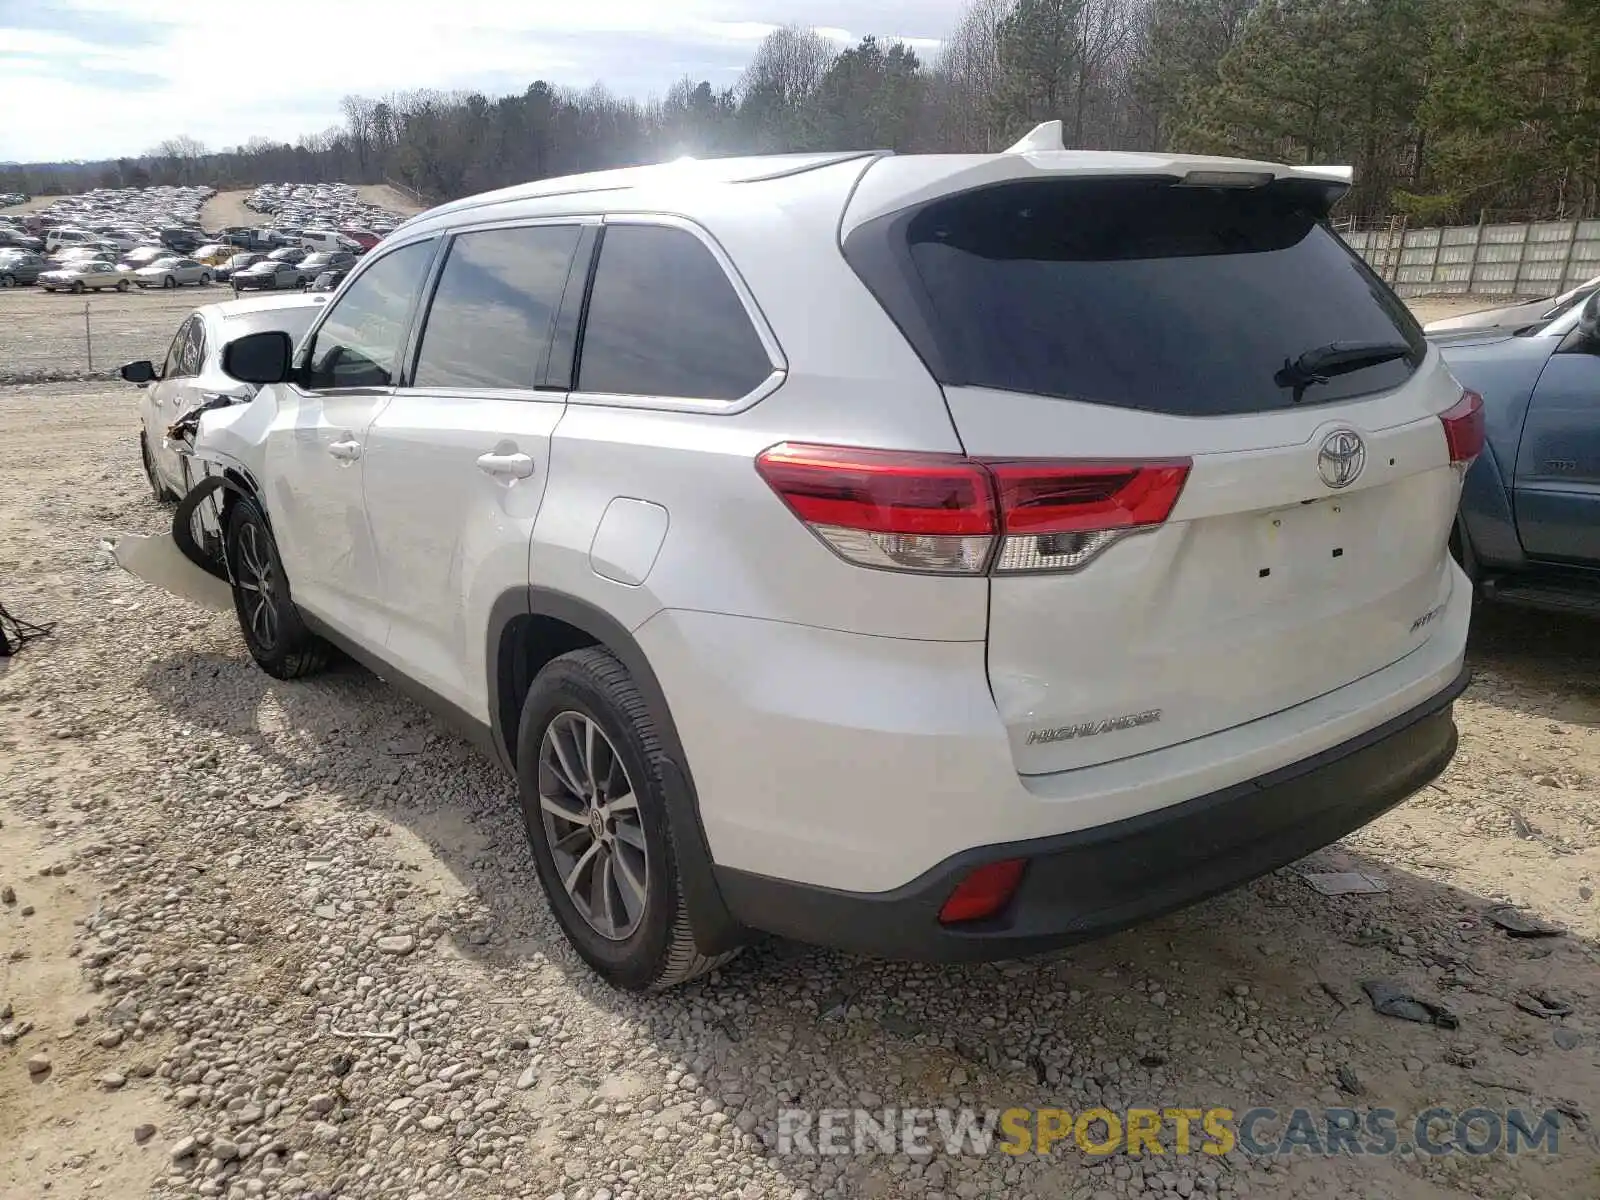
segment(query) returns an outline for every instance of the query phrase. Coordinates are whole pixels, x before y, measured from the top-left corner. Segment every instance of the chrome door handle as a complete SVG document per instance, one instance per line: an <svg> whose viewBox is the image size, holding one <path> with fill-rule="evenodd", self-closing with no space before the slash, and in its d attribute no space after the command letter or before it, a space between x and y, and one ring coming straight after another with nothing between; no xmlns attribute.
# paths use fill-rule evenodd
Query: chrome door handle
<svg viewBox="0 0 1600 1200"><path fill-rule="evenodd" d="M479 469L492 476L511 479L532 477L535 467L532 457L524 453L491 453L480 455L476 461Z"/></svg>
<svg viewBox="0 0 1600 1200"><path fill-rule="evenodd" d="M360 443L353 440L343 440L329 444L327 448L329 455L343 462L353 462L361 457L362 449Z"/></svg>

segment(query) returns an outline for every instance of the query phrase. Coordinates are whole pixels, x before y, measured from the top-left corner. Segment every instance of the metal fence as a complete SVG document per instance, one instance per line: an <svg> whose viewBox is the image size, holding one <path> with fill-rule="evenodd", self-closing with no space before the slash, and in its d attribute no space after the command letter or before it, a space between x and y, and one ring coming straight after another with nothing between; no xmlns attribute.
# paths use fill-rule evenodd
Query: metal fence
<svg viewBox="0 0 1600 1200"><path fill-rule="evenodd" d="M159 362L165 355L179 325L196 305L222 297L183 289L125 296L114 294L90 297L45 294L32 287L0 290L0 383L80 378L96 375L114 375L121 363L146 358Z"/></svg>
<svg viewBox="0 0 1600 1200"><path fill-rule="evenodd" d="M1600 274L1600 219L1498 224L1484 223L1472 226L1411 228L1402 217L1340 230L1341 236L1402 296L1465 294L1538 297L1558 294Z"/></svg>

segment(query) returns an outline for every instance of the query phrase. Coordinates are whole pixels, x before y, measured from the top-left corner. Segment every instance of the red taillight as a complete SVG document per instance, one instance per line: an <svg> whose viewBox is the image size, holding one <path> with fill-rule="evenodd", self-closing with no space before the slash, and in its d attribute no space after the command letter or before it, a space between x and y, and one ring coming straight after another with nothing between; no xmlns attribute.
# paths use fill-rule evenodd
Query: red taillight
<svg viewBox="0 0 1600 1200"><path fill-rule="evenodd" d="M1485 420L1481 395L1466 389L1457 403L1440 415L1452 463L1469 464L1482 452L1485 440Z"/></svg>
<svg viewBox="0 0 1600 1200"><path fill-rule="evenodd" d="M1190 469L1190 460L1124 461L978 460L952 454L908 453L786 443L762 453L756 461L760 474L802 520L842 557L864 566L974 575L992 567L997 573L1077 570L1126 533L1164 523L1178 500Z"/></svg>
<svg viewBox="0 0 1600 1200"><path fill-rule="evenodd" d="M785 443L765 451L755 460L759 473L806 525L844 559L860 565L889 569L954 574L981 574L990 556L997 524L991 482L981 466L959 455L913 453Z"/></svg>
<svg viewBox="0 0 1600 1200"><path fill-rule="evenodd" d="M996 482L1005 535L993 570L1003 573L1078 570L1126 534L1165 522L1184 488L1191 463L1187 459L1146 462L1035 462L995 461L987 464Z"/></svg>
<svg viewBox="0 0 1600 1200"><path fill-rule="evenodd" d="M1009 903L1019 884L1025 867L1025 859L1011 859L985 864L969 872L952 892L940 910L939 920L943 925L983 919L994 916Z"/></svg>

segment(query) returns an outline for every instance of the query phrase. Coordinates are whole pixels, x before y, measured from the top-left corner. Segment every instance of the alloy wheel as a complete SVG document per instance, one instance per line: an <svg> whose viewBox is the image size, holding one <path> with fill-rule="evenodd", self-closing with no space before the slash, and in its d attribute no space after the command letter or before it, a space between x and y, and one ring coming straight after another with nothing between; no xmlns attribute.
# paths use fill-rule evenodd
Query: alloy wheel
<svg viewBox="0 0 1600 1200"><path fill-rule="evenodd" d="M276 584L277 578L270 553L266 549L258 526L251 522L240 529L237 560L235 566L237 586L245 593L245 609L251 632L260 648L269 651L276 646L278 627Z"/></svg>
<svg viewBox="0 0 1600 1200"><path fill-rule="evenodd" d="M577 910L597 933L611 941L623 941L638 928L646 909L650 866L646 838L635 793L626 769L610 739L594 720L570 709L555 715L545 730L540 747L537 772L540 809L546 840L564 887Z"/></svg>

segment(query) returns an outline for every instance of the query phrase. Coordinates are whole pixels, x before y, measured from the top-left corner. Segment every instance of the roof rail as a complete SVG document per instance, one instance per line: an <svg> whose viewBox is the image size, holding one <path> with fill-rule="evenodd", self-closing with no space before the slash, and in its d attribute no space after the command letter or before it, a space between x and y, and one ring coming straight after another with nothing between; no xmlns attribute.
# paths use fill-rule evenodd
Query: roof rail
<svg viewBox="0 0 1600 1200"><path fill-rule="evenodd" d="M1039 124L1020 140L1004 152L1008 154L1024 154L1028 153L1065 150L1062 120L1053 120Z"/></svg>

